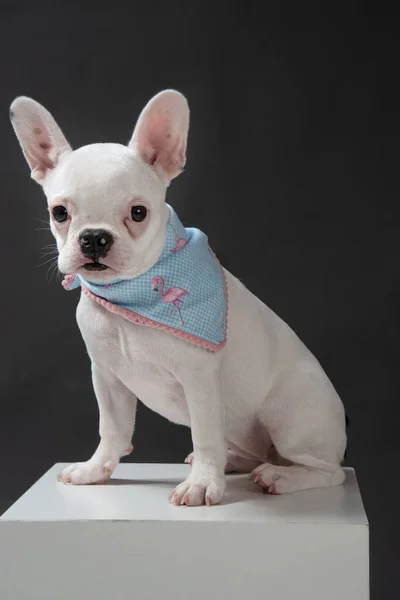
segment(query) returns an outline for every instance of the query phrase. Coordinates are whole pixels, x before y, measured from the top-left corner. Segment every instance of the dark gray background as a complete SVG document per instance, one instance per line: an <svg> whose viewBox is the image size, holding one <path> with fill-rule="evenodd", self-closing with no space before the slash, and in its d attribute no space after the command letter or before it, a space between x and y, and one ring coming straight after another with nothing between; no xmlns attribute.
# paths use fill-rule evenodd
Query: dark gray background
<svg viewBox="0 0 400 600"><path fill-rule="evenodd" d="M140 110L151 96L167 86L181 90L188 98L192 112L186 172L171 186L168 197L185 223L204 228L223 264L293 327L322 363L342 397L350 419L348 462L356 467L371 526L372 599L397 598L400 556L395 535L399 498L397 397L399 279L398 275L397 170L399 123L398 65L395 61L397 25L393 15L367 14L365 6L348 3L342 15L299 2L296 9L271 10L275 3L145 2L110 3L103 10L101 3L13 2L0 3L0 151L1 230L0 511L5 509L54 462L82 460L89 457L97 444L97 408L90 381L89 364L75 321L76 292L64 293L56 276L49 280L41 249L53 241L45 224L47 213L41 188L29 179L29 172L8 121L8 106L17 94L31 95L50 109L74 147L101 140L127 143ZM181 461L191 448L189 431L173 425L140 406L132 461Z"/></svg>

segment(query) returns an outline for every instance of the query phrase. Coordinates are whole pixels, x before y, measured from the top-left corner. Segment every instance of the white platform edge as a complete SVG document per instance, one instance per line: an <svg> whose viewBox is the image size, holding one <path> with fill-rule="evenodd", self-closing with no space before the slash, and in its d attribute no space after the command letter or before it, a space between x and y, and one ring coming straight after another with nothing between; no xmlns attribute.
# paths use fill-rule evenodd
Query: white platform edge
<svg viewBox="0 0 400 600"><path fill-rule="evenodd" d="M86 521L167 521L265 523L288 523L350 525L368 525L368 521L360 494L354 469L346 468L346 482L341 486L311 490L278 496L265 495L244 475L231 475L227 477L227 489L222 505L210 507L173 507L168 502L169 492L188 475L190 466L181 464L150 464L127 463L119 464L109 484L96 486L73 486L60 484L56 480L57 473L64 467L64 462L53 466L10 507L0 518L0 522L27 521L31 522Z"/></svg>

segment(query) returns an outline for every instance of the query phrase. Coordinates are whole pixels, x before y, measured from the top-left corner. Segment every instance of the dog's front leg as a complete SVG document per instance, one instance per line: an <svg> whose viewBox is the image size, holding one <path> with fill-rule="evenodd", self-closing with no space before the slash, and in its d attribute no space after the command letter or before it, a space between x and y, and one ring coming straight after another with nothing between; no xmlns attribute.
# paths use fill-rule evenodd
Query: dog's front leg
<svg viewBox="0 0 400 600"><path fill-rule="evenodd" d="M219 503L225 490L225 474L226 452L224 407L222 397L222 391L221 372L219 366L210 370L206 369L200 372L185 374L181 379L189 409L194 453L194 457L190 474L184 482L178 485L170 497L170 501L175 505L181 505L196 506L204 504L210 505Z"/></svg>
<svg viewBox="0 0 400 600"><path fill-rule="evenodd" d="M92 363L92 376L94 389L98 403L100 416L100 443L92 458L85 462L72 464L61 472L57 479L63 483L80 484L102 483L109 479L121 457L131 453L133 448L131 442L135 423L137 399L135 395L129 390L112 374Z"/></svg>

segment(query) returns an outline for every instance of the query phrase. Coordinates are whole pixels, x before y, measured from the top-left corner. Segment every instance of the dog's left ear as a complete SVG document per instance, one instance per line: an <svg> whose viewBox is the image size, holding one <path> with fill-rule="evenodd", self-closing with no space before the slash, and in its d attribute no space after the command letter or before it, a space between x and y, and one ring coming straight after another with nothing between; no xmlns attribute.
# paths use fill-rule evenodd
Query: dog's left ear
<svg viewBox="0 0 400 600"><path fill-rule="evenodd" d="M12 104L10 108L10 117L14 130L22 148L25 157L31 169L31 177L42 185L48 173L56 167L62 155L72 150L64 135L52 116L41 104L28 97L18 97Z"/></svg>
<svg viewBox="0 0 400 600"><path fill-rule="evenodd" d="M147 164L151 166L166 185L183 170L186 160L186 149L189 124L189 109L187 101L183 95L173 90L166 90L156 95L144 108L139 118L129 145Z"/></svg>

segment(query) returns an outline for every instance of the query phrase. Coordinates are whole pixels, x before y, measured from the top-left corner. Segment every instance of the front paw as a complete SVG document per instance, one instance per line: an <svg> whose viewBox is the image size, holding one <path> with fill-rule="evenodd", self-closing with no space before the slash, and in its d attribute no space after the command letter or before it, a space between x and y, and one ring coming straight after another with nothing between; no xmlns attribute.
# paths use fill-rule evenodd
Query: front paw
<svg viewBox="0 0 400 600"><path fill-rule="evenodd" d="M184 482L178 485L169 497L169 501L175 506L179 506L183 505L190 506L197 506L204 505L211 506L219 503L223 496L226 486L224 478L217 477L197 478L189 476Z"/></svg>
<svg viewBox="0 0 400 600"><path fill-rule="evenodd" d="M105 483L110 477L116 466L116 465L108 461L97 461L89 460L89 461L72 464L64 469L57 477L58 481L65 484L84 485Z"/></svg>

